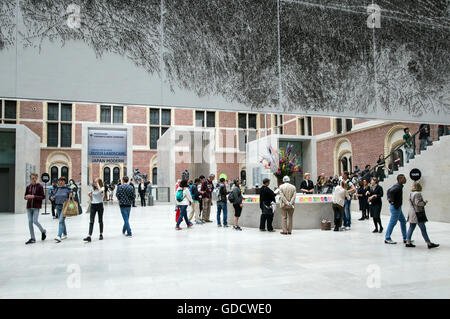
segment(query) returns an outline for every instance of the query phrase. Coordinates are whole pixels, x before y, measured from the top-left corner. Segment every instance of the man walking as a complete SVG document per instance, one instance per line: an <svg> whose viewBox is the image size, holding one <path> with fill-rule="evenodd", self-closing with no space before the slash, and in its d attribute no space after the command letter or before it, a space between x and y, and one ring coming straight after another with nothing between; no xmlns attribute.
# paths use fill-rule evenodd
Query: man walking
<svg viewBox="0 0 450 319"><path fill-rule="evenodd" d="M125 231L127 237L132 237L131 229L129 223L129 219L132 205L136 197L134 188L131 184L127 184L129 180L127 176L123 176L123 184L117 187L116 196L119 202L120 208L121 213L124 221L124 224L122 232L125 236Z"/></svg>
<svg viewBox="0 0 450 319"><path fill-rule="evenodd" d="M432 140L430 136L430 125L428 124L421 124L419 128L420 133L419 134L420 148L420 152L424 150L426 150L427 146L432 145Z"/></svg>
<svg viewBox="0 0 450 319"><path fill-rule="evenodd" d="M294 185L290 184L290 180L289 176L283 176L283 184L279 187L280 201L280 205L282 216L282 230L281 234L285 235L293 233L292 232L294 207L296 195L296 188Z"/></svg>
<svg viewBox="0 0 450 319"><path fill-rule="evenodd" d="M195 224L203 224L200 220L200 203L201 199L200 197L200 193L198 189L198 185L200 184L200 180L201 179L197 178L194 181L194 183L191 188L192 206L191 212L189 218L190 222L194 216L195 220Z"/></svg>
<svg viewBox="0 0 450 319"><path fill-rule="evenodd" d="M39 183L37 183L38 175L39 174L33 173L30 176L31 183L26 188L24 199L27 200L26 210L27 210L29 230L30 234L30 239L25 244L32 244L36 242L34 230L34 224L38 227L41 232L41 240L46 240L46 231L41 225L38 220L39 215L39 211L42 206L42 202L45 198L44 187Z"/></svg>
<svg viewBox="0 0 450 319"><path fill-rule="evenodd" d="M55 213L56 207L56 205L54 200L51 200L51 199L55 194L57 190L58 186L58 181L55 177L55 179L53 179L52 184L49 189L49 194L48 196L50 200L51 204L51 208L53 219L57 219L56 212Z"/></svg>
<svg viewBox="0 0 450 319"><path fill-rule="evenodd" d="M210 174L209 178L207 179L202 183L201 190L203 204L202 221L202 222L206 223L208 222L212 222L210 219L210 210L212 203L212 192L214 188L213 181L215 177L215 175L214 174Z"/></svg>
<svg viewBox="0 0 450 319"><path fill-rule="evenodd" d="M397 244L391 238L391 234L398 221L400 221L401 230L403 238L404 243L406 243L407 236L406 227L406 220L401 209L403 196L402 192L403 186L406 182L406 176L400 173L397 177L397 184L391 187L387 192L387 197L390 204L390 208L391 216L388 227L386 231L385 242L387 244Z"/></svg>

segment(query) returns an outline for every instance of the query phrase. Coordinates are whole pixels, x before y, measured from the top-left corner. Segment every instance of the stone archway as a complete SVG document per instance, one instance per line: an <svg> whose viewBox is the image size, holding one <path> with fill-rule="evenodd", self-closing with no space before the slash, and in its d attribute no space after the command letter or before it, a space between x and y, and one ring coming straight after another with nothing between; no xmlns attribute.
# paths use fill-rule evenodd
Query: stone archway
<svg viewBox="0 0 450 319"><path fill-rule="evenodd" d="M351 143L349 139L347 138L341 138L337 140L334 150L333 158L334 168L334 174L339 174L339 173L341 169L341 163L340 161L345 155L348 159L352 157L352 152ZM351 166L349 169L352 170Z"/></svg>
<svg viewBox="0 0 450 319"><path fill-rule="evenodd" d="M58 169L59 174L57 175L61 176L61 172L63 167L67 167L68 169L68 180L72 179L72 174L73 170L72 163L70 156L65 152L61 151L54 151L47 156L46 165L46 172L50 172L52 167L57 167Z"/></svg>
<svg viewBox="0 0 450 319"><path fill-rule="evenodd" d="M387 133L386 133L384 145L384 153L385 157L388 156L393 148L399 146L402 142L403 144L403 136L404 132L403 131L405 127L406 126L398 124L391 127Z"/></svg>

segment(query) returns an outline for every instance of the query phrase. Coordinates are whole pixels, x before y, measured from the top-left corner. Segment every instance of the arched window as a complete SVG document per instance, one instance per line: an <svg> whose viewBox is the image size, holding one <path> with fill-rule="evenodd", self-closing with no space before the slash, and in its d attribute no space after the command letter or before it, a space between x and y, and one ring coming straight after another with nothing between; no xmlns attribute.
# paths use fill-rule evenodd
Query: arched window
<svg viewBox="0 0 450 319"><path fill-rule="evenodd" d="M353 169L352 158L350 155L349 160L349 166L350 172L353 172Z"/></svg>
<svg viewBox="0 0 450 319"><path fill-rule="evenodd" d="M52 166L50 170L50 175L51 181L52 183L54 179L58 179L59 175L58 174L58 167L54 166Z"/></svg>
<svg viewBox="0 0 450 319"><path fill-rule="evenodd" d="M113 183L116 184L117 184L120 178L120 169L119 167L115 167L113 170Z"/></svg>
<svg viewBox="0 0 450 319"><path fill-rule="evenodd" d="M157 167L154 167L152 170L152 183L153 185L157 185Z"/></svg>
<svg viewBox="0 0 450 319"><path fill-rule="evenodd" d="M245 180L246 180L246 170L243 170L240 172L240 176L241 182Z"/></svg>
<svg viewBox="0 0 450 319"><path fill-rule="evenodd" d="M69 168L67 166L63 166L61 169L61 177L65 177L67 182L68 180L69 182Z"/></svg>
<svg viewBox="0 0 450 319"><path fill-rule="evenodd" d="M110 178L111 172L109 167L105 167L103 171L103 180L104 184L110 184Z"/></svg>

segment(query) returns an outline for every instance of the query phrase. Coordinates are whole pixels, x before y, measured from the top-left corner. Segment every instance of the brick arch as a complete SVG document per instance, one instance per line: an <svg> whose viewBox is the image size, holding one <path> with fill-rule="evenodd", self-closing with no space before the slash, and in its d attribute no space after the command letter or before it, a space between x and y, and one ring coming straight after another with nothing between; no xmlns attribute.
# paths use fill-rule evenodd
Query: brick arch
<svg viewBox="0 0 450 319"><path fill-rule="evenodd" d="M349 139L344 137L345 138L342 138L338 139L335 145L333 155L334 170L334 174L337 174L339 171L339 161L342 156L347 153L350 153L352 157L352 149L351 147L352 145ZM348 147L346 149L345 147L341 149L341 147L344 143L348 143Z"/></svg>
<svg viewBox="0 0 450 319"><path fill-rule="evenodd" d="M66 166L69 168L69 180L72 179L73 169L71 157L65 152L63 151L55 151L50 153L47 157L46 162L46 171L50 173L50 168L53 166L57 166L60 171L61 167Z"/></svg>
<svg viewBox="0 0 450 319"><path fill-rule="evenodd" d="M158 158L157 154L154 154L151 158L149 162L149 173L148 180L152 181L153 179L153 168L158 168Z"/></svg>
<svg viewBox="0 0 450 319"><path fill-rule="evenodd" d="M393 138L395 134L402 130L406 127L405 125L397 124L390 128L388 132L386 133L384 145L384 153L385 157L388 156L393 147L397 147L401 144L403 140L398 138L394 140Z"/></svg>

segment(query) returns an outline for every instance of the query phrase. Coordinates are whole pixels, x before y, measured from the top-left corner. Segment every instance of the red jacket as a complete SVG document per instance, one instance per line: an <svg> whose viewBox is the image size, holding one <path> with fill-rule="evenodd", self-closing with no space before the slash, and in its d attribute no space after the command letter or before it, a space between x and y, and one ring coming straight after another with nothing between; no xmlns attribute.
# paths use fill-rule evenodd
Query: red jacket
<svg viewBox="0 0 450 319"><path fill-rule="evenodd" d="M42 206L42 200L44 200L45 196L44 189L42 185L38 183L34 185L31 184L26 187L25 196L28 195L33 195L36 197L33 199L28 199L27 202L27 208L35 208L40 209Z"/></svg>

